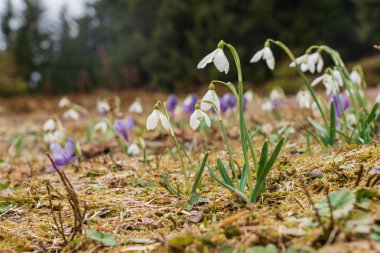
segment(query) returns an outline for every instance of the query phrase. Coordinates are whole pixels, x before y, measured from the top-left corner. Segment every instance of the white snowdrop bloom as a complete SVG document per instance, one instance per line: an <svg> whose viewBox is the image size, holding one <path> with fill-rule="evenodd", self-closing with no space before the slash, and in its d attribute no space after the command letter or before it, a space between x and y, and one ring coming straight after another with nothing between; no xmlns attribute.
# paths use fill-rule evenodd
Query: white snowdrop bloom
<svg viewBox="0 0 380 253"><path fill-rule="evenodd" d="M324 85L326 89L326 93L327 95L331 95L333 93L338 93L341 86L342 88L343 84L343 81L339 71L335 72L333 72L337 70L334 70L331 75L329 74L324 74L315 79L311 84L312 87L316 86L318 83L322 82Z"/></svg>
<svg viewBox="0 0 380 253"><path fill-rule="evenodd" d="M280 88L274 88L271 92L269 97L271 101L279 101L285 98L285 95L282 89Z"/></svg>
<svg viewBox="0 0 380 253"><path fill-rule="evenodd" d="M335 69L335 70L332 71L332 76L335 82L341 87L343 87L344 83L343 84L343 79L340 72L339 71Z"/></svg>
<svg viewBox="0 0 380 253"><path fill-rule="evenodd" d="M206 113L199 109L199 104L198 106L197 104L196 109L193 113L190 118L190 127L195 131L199 126L202 120L204 120L207 126L209 127L211 126L211 122L209 117Z"/></svg>
<svg viewBox="0 0 380 253"><path fill-rule="evenodd" d="M55 121L53 119L49 119L44 123L43 127L43 131L48 132L54 131L56 128L57 127Z"/></svg>
<svg viewBox="0 0 380 253"><path fill-rule="evenodd" d="M375 103L376 103L380 104L380 92L376 97L375 99Z"/></svg>
<svg viewBox="0 0 380 253"><path fill-rule="evenodd" d="M134 144L132 144L128 146L127 153L132 156L135 156L140 154L140 147L139 149L138 145Z"/></svg>
<svg viewBox="0 0 380 253"><path fill-rule="evenodd" d="M69 97L63 96L60 100L58 104L59 108L64 108L70 106L71 104L70 100L67 98Z"/></svg>
<svg viewBox="0 0 380 253"><path fill-rule="evenodd" d="M140 99L136 99L130 106L128 110L129 112L138 114L142 114L143 112L143 107L140 101Z"/></svg>
<svg viewBox="0 0 380 253"><path fill-rule="evenodd" d="M347 124L351 126L355 126L357 123L357 121L355 115L351 113L349 113L346 117Z"/></svg>
<svg viewBox="0 0 380 253"><path fill-rule="evenodd" d="M49 143L61 143L63 141L64 137L64 133L61 131L57 130L55 131L46 133L43 137L44 142Z"/></svg>
<svg viewBox="0 0 380 253"><path fill-rule="evenodd" d="M244 96L248 103L252 102L254 98L254 94L253 92L249 90L250 91L246 91L244 94Z"/></svg>
<svg viewBox="0 0 380 253"><path fill-rule="evenodd" d="M219 42L217 49L216 49L207 55L201 60L197 66L198 69L204 68L208 63L214 62L215 67L221 72L225 72L225 74L227 74L229 70L229 63L227 58L224 53L223 49L224 45L223 42Z"/></svg>
<svg viewBox="0 0 380 253"><path fill-rule="evenodd" d="M99 121L101 122L96 123L94 127L94 129L95 131L99 131L103 133L103 134L107 132L108 128L108 126L107 122L103 121Z"/></svg>
<svg viewBox="0 0 380 253"><path fill-rule="evenodd" d="M110 104L106 101L99 101L97 104L97 110L101 115L105 115L109 112L111 108Z"/></svg>
<svg viewBox="0 0 380 253"><path fill-rule="evenodd" d="M359 73L357 72L359 71L353 70L350 74L350 78L352 82L358 86L360 86L362 82L362 79Z"/></svg>
<svg viewBox="0 0 380 253"><path fill-rule="evenodd" d="M169 121L165 115L159 111L158 106L155 106L155 108L152 113L151 113L147 119L146 126L147 130L154 130L157 126L159 121L160 121L164 129L167 131L171 130L172 133L171 127Z"/></svg>
<svg viewBox="0 0 380 253"><path fill-rule="evenodd" d="M251 58L250 63L258 62L261 59L265 60L268 67L269 68L272 70L274 70L275 64L275 59L271 50L269 46L264 46L264 48L255 53L253 57Z"/></svg>
<svg viewBox="0 0 380 253"><path fill-rule="evenodd" d="M298 92L296 96L296 99L300 107L301 108L310 109L311 107L311 94L307 91L302 91L302 90Z"/></svg>
<svg viewBox="0 0 380 253"><path fill-rule="evenodd" d="M266 100L261 106L261 109L264 111L272 111L273 109L273 105L271 101L270 100Z"/></svg>
<svg viewBox="0 0 380 253"><path fill-rule="evenodd" d="M211 104L215 105L217 112L220 112L220 101L218 96L215 91L215 86L212 84L210 84L209 89L201 101L201 107L200 105L201 110L206 111L212 108L212 106Z"/></svg>
<svg viewBox="0 0 380 253"><path fill-rule="evenodd" d="M309 54L305 54L301 56L296 58L295 61L291 62L289 66L291 67L295 67L296 63L300 65L301 71L305 72L307 71L311 71L309 72L314 73L316 69L318 71L316 72L321 72L323 68L324 64L323 58L319 52L314 52L316 53Z"/></svg>
<svg viewBox="0 0 380 253"><path fill-rule="evenodd" d="M70 109L66 111L63 115L64 118L67 119L79 120L80 118L80 116L78 112L74 109Z"/></svg>

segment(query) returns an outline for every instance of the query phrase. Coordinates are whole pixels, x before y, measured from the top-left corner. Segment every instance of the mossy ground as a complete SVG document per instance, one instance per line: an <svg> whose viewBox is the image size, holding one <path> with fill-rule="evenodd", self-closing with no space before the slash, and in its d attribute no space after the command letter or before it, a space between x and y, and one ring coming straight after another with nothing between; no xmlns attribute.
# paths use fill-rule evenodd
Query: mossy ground
<svg viewBox="0 0 380 253"><path fill-rule="evenodd" d="M150 160L145 165L141 160L141 156L130 157L120 151L115 141L95 138L89 141L84 141L84 129L98 119L93 109L81 122L63 122L73 138L80 139L85 158L64 170L75 189L82 204L86 202L88 208L83 229L94 229L112 235L119 241L116 246L106 247L86 237L85 233L81 233L66 247L55 227L50 211L45 182L49 181L55 190L53 194L53 210L61 206L66 233L71 231L73 219L69 204L65 198L66 194L57 174L49 174L44 171L49 164L45 154L46 146L41 142L40 130L43 123L55 111L57 100L42 97L33 99L11 99L4 101L1 108L0 131L2 159L0 205L11 205L10 209L0 214L0 249L20 252L31 251L125 252L130 251L161 252L245 252L257 252L252 247L273 244L281 253L291 248L297 252L380 252L380 245L374 238L374 231L380 219L379 187L368 172L373 168L380 165L380 147L375 140L373 144L362 146L339 143L336 148L323 150L312 141L311 150L307 150L304 133L300 127L305 121L306 112L300 112L290 99L282 112L283 118L282 122L275 121L273 116L260 112L254 105L248 115L250 129L262 124L261 133L254 138L257 154L264 139L269 137L272 149L279 136L274 134L279 128L288 135L286 143L268 177L266 192L261 195L257 204L248 205L214 181L206 170L199 193L203 198L202 202L192 206L188 204L188 198L179 198L168 192L163 185L160 175L165 172L174 185L181 185L181 169L170 136L158 132L144 134ZM186 161L193 175L201 161L200 154L210 151L209 165L214 165L216 158L223 158L227 163L228 157L224 150L223 136L215 122L212 129L193 132L188 127L176 129L179 141L187 152L192 162ZM327 230L327 234L318 222L306 193L310 194L314 204L326 196L326 189L332 192L342 189L367 189L371 196L367 205L355 205L349 216L334 220L332 225L329 217L322 217L322 221ZM243 164L239 146L238 123L233 114L228 116L227 128L238 164ZM370 213L372 219L365 232L347 228L347 224L356 211ZM156 98L163 98L162 94L155 94L154 98L142 95L145 109L145 115L136 119L143 129L146 116ZM16 133L24 133L23 142L24 146L20 154L9 145ZM89 96L79 96L73 99L89 108L94 108L97 94ZM123 112L136 94L121 94ZM309 219L316 225L303 227L301 219ZM112 154L101 153L104 147L111 148ZM137 139L138 131L131 137Z"/></svg>

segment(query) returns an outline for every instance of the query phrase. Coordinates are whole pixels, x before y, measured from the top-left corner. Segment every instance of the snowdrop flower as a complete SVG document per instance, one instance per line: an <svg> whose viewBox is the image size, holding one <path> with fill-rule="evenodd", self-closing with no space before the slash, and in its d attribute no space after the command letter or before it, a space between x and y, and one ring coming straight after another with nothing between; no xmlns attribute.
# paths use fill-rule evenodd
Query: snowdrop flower
<svg viewBox="0 0 380 253"><path fill-rule="evenodd" d="M139 98L137 98L130 106L128 110L129 112L139 114L143 113L143 108Z"/></svg>
<svg viewBox="0 0 380 253"><path fill-rule="evenodd" d="M333 102L334 104L335 110L337 117L340 117L349 106L349 101L347 97L343 94L332 94L329 99L329 103ZM341 110L342 108L343 110L343 111Z"/></svg>
<svg viewBox="0 0 380 253"><path fill-rule="evenodd" d="M97 109L98 113L102 116L104 116L109 112L111 108L110 104L106 101L99 101L97 104Z"/></svg>
<svg viewBox="0 0 380 253"><path fill-rule="evenodd" d="M152 113L148 116L147 120L146 125L147 130L154 130L157 126L160 121L163 127L166 131L170 131L172 135L173 133L173 131L171 127L168 119L163 113L159 111L159 106L160 105L156 104Z"/></svg>
<svg viewBox="0 0 380 253"><path fill-rule="evenodd" d="M220 102L218 96L215 91L215 87L213 84L209 84L209 89L205 95L202 99L200 108L204 111L206 111L212 108L213 107L212 104L215 105L217 111L219 112L220 110Z"/></svg>
<svg viewBox="0 0 380 253"><path fill-rule="evenodd" d="M300 66L300 67L303 72L309 71L312 73L314 73L316 69L318 73L322 71L324 64L323 58L319 52L314 52L316 53L309 54L305 54L295 59L296 60L289 64L290 67L295 67L297 62Z"/></svg>
<svg viewBox="0 0 380 253"><path fill-rule="evenodd" d="M202 120L204 120L207 126L209 127L211 126L211 122L209 117L206 113L201 110L200 111L200 107L198 104L195 106L195 110L193 114L191 115L190 120L190 127L195 131L199 126Z"/></svg>
<svg viewBox="0 0 380 253"><path fill-rule="evenodd" d="M296 98L296 99L300 107L301 108L310 109L311 107L311 94L307 91L303 91L301 90L297 93Z"/></svg>
<svg viewBox="0 0 380 253"><path fill-rule="evenodd" d="M282 89L280 88L274 88L271 92L269 97L271 101L279 101L284 99L285 97L285 95Z"/></svg>
<svg viewBox="0 0 380 253"><path fill-rule="evenodd" d="M183 103L183 111L188 114L189 114L195 111L194 110L196 104L198 100L197 96L194 94L192 94L187 96Z"/></svg>
<svg viewBox="0 0 380 253"><path fill-rule="evenodd" d="M103 134L107 132L108 128L108 126L107 122L103 121L99 121L101 122L96 123L94 127L94 129L95 131L99 131L103 133Z"/></svg>
<svg viewBox="0 0 380 253"><path fill-rule="evenodd" d="M67 119L79 120L80 118L80 116L78 112L74 109L70 109L66 111L63 115L64 118Z"/></svg>
<svg viewBox="0 0 380 253"><path fill-rule="evenodd" d="M132 156L135 156L140 154L140 147L139 149L138 145L134 144L132 144L128 146L127 153Z"/></svg>
<svg viewBox="0 0 380 253"><path fill-rule="evenodd" d="M250 63L258 62L261 59L265 60L268 67L269 68L272 70L274 70L275 64L275 60L272 52L269 46L270 45L265 45L264 48L255 53L253 57L251 58Z"/></svg>
<svg viewBox="0 0 380 253"><path fill-rule="evenodd" d="M376 97L375 99L375 103L376 103L380 104L380 92Z"/></svg>
<svg viewBox="0 0 380 253"><path fill-rule="evenodd" d="M66 143L66 144L65 148L61 147L58 143L52 143L50 146L50 150L52 153L52 158L54 162L54 164L58 167L62 167L68 164L76 159L75 152L75 147L74 142L73 140L69 138Z"/></svg>
<svg viewBox="0 0 380 253"><path fill-rule="evenodd" d="M44 142L49 143L61 143L64 138L64 134L63 132L59 130L55 130L55 131L44 134L43 138Z"/></svg>
<svg viewBox="0 0 380 253"><path fill-rule="evenodd" d="M357 125L357 121L355 115L351 113L349 113L346 117L346 122L347 120L348 125L353 126Z"/></svg>
<svg viewBox="0 0 380 253"><path fill-rule="evenodd" d="M114 126L114 130L119 134L128 142L129 142L129 133L130 131L135 125L134 119L131 117L127 117L129 118L115 120Z"/></svg>
<svg viewBox="0 0 380 253"><path fill-rule="evenodd" d="M206 56L201 60L197 66L198 69L204 68L208 63L214 62L215 67L221 72L225 72L225 74L227 74L229 70L229 64L228 60L225 55L223 50L224 44L222 41L218 43L218 47L212 52Z"/></svg>
<svg viewBox="0 0 380 253"><path fill-rule="evenodd" d="M177 96L173 94L169 96L166 103L168 112L172 114L174 114L177 104Z"/></svg>
<svg viewBox="0 0 380 253"><path fill-rule="evenodd" d="M71 104L70 100L67 98L69 97L63 96L60 100L58 104L59 108L62 108L69 107Z"/></svg>
<svg viewBox="0 0 380 253"><path fill-rule="evenodd" d="M326 89L326 94L329 95L333 94L334 93L338 93L341 86L342 88L343 86L343 80L341 76L339 71L335 70L334 70L330 73L326 73L319 77L314 80L311 85L313 87L317 85L318 83L322 82L324 85Z"/></svg>
<svg viewBox="0 0 380 253"><path fill-rule="evenodd" d="M51 132L55 130L56 128L56 124L54 120L53 119L49 119L44 123L43 127L43 131L47 132Z"/></svg>
<svg viewBox="0 0 380 253"><path fill-rule="evenodd" d="M358 86L360 86L362 82L362 79L359 73L357 72L359 71L353 70L350 74L350 78L352 82Z"/></svg>
<svg viewBox="0 0 380 253"><path fill-rule="evenodd" d="M253 92L249 90L250 91L248 91L244 93L244 97L245 97L248 103L253 102L254 96Z"/></svg>
<svg viewBox="0 0 380 253"><path fill-rule="evenodd" d="M273 108L272 101L268 100L267 100L261 105L261 109L264 111L271 111L275 108Z"/></svg>

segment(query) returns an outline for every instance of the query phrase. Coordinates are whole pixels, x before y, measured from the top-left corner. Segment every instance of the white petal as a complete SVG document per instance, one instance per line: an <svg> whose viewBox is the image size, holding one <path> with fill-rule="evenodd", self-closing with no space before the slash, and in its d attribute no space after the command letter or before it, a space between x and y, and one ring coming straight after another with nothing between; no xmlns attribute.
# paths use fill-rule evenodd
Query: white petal
<svg viewBox="0 0 380 253"><path fill-rule="evenodd" d="M130 106L128 110L130 112L140 114L143 112L143 108L141 104L138 100L137 100L133 102Z"/></svg>
<svg viewBox="0 0 380 253"><path fill-rule="evenodd" d="M198 118L198 111L200 110L195 110L191 116L190 119L190 126L194 131L199 127L200 123L199 119Z"/></svg>
<svg viewBox="0 0 380 253"><path fill-rule="evenodd" d="M272 56L271 58L267 58L266 61L267 65L269 69L274 70L275 64L275 60Z"/></svg>
<svg viewBox="0 0 380 253"><path fill-rule="evenodd" d="M266 48L264 48L255 53L253 57L251 58L250 63L258 62L262 57L264 52L264 49Z"/></svg>
<svg viewBox="0 0 380 253"><path fill-rule="evenodd" d="M128 154L134 156L139 154L140 152L140 151L139 147L135 144L132 144L128 147L127 152Z"/></svg>
<svg viewBox="0 0 380 253"><path fill-rule="evenodd" d="M375 101L376 103L380 103L380 93L376 96Z"/></svg>
<svg viewBox="0 0 380 253"><path fill-rule="evenodd" d="M43 126L43 130L47 132L52 131L54 131L56 127L55 121L52 119L50 119L46 121Z"/></svg>
<svg viewBox="0 0 380 253"><path fill-rule="evenodd" d="M156 128L159 120L159 111L155 109L149 116L147 119L146 125L147 131L152 130Z"/></svg>
<svg viewBox="0 0 380 253"><path fill-rule="evenodd" d="M303 62L300 66L302 72L304 72L308 71L308 65L304 63Z"/></svg>
<svg viewBox="0 0 380 253"><path fill-rule="evenodd" d="M318 60L317 67L317 72L320 73L322 71L324 64L323 58L320 56Z"/></svg>
<svg viewBox="0 0 380 253"><path fill-rule="evenodd" d="M252 91L247 91L246 93L245 91L244 97L246 98L247 102L252 102L254 98L254 95Z"/></svg>
<svg viewBox="0 0 380 253"><path fill-rule="evenodd" d="M263 59L273 58L273 54L270 48L271 47L265 47L264 50L263 55Z"/></svg>
<svg viewBox="0 0 380 253"><path fill-rule="evenodd" d="M305 53L304 55L300 56L295 59L295 61L291 62L289 65L289 67L295 67L296 65L297 64L295 63L300 64L303 62L304 62L304 61L307 56Z"/></svg>
<svg viewBox="0 0 380 253"><path fill-rule="evenodd" d="M225 55L223 49L219 48L218 48L215 54L214 63L217 69L221 72L225 72L225 74L227 74L229 70L229 64L228 60Z"/></svg>
<svg viewBox="0 0 380 253"><path fill-rule="evenodd" d="M361 77L359 73L355 70L350 73L350 78L352 82L359 86L361 83Z"/></svg>
<svg viewBox="0 0 380 253"><path fill-rule="evenodd" d="M199 110L200 117L201 115L202 117L205 121L207 126L209 127L211 126L211 122L209 116L204 112Z"/></svg>
<svg viewBox="0 0 380 253"><path fill-rule="evenodd" d="M322 81L326 76L326 74L324 74L320 76L315 79L311 84L312 88L313 87Z"/></svg>
<svg viewBox="0 0 380 253"><path fill-rule="evenodd" d="M218 49L218 48L212 52L204 57L199 63L197 66L198 69L204 68L207 64L212 62Z"/></svg>
<svg viewBox="0 0 380 253"><path fill-rule="evenodd" d="M170 124L167 118L164 114L160 112L159 114L160 116L160 120L164 129L168 131L169 131L170 127Z"/></svg>
<svg viewBox="0 0 380 253"><path fill-rule="evenodd" d="M102 133L106 133L108 128L108 126L106 122L105 121L101 121L97 123L94 127L95 131L101 131Z"/></svg>
<svg viewBox="0 0 380 253"><path fill-rule="evenodd" d="M340 87L343 87L343 80L341 75L339 71L338 70L334 70L332 73L334 78L335 78L335 80Z"/></svg>
<svg viewBox="0 0 380 253"><path fill-rule="evenodd" d="M215 105L218 112L220 111L220 102L218 97L215 91L213 90L209 90L205 95L202 100L201 104L201 108L203 111L207 111L208 110L213 106L209 104L210 103L211 103ZM205 103L204 101L210 102L209 103Z"/></svg>

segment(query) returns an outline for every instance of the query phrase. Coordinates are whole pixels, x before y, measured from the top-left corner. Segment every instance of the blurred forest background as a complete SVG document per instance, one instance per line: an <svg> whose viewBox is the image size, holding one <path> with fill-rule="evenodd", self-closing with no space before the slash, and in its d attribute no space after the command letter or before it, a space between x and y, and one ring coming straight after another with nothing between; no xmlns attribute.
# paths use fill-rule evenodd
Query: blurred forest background
<svg viewBox="0 0 380 253"><path fill-rule="evenodd" d="M281 51L275 50L277 68L273 73L267 70L264 64L249 65L249 59L257 50L262 48L264 41L269 37L283 41L299 56L311 44L327 44L339 50L346 61L363 63L370 83L374 85L380 80L380 65L379 54L372 46L380 43L380 1L376 0L254 0L250 1L234 0L210 0L206 1L196 0L100 0L88 2L83 16L74 20L67 17L67 9L63 8L60 14L60 25L55 29L49 29L49 23L43 21L44 7L40 0L23 0L26 7L21 16L15 16L12 0L6 0L6 7L1 18L1 31L6 45L0 52L0 95L28 92L62 93L67 92L83 92L98 88L115 89L127 89L139 87L172 91L185 91L193 89L213 78L224 75L210 67L200 71L196 70L197 63L207 54L216 48L218 41L222 39L234 45L241 56L245 80L253 85L258 86L268 83L272 85L280 85L290 92L296 89L297 78L295 70L288 68L289 61ZM235 69L231 66L231 77L235 76ZM16 28L12 23L16 18L19 24Z"/></svg>

